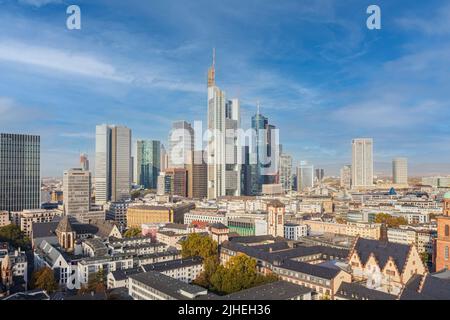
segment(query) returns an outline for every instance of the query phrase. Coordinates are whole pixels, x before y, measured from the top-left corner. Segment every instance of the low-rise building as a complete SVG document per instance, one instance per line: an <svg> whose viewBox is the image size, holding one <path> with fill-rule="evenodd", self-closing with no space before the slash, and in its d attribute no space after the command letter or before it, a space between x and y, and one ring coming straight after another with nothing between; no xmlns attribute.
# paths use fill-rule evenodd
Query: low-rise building
<svg viewBox="0 0 450 320"><path fill-rule="evenodd" d="M190 258L180 259L156 263L142 266L142 269L146 272L151 271L155 271L160 272L170 277L181 281L186 283L190 283L198 277L203 270L203 260L199 257L192 257Z"/></svg>
<svg viewBox="0 0 450 320"><path fill-rule="evenodd" d="M135 300L193 300L208 294L207 289L180 281L156 271L150 271L131 275L129 278L128 282L129 295Z"/></svg>
<svg viewBox="0 0 450 320"><path fill-rule="evenodd" d="M12 222L10 220L8 211L0 211L0 227L3 227L8 225Z"/></svg>
<svg viewBox="0 0 450 320"><path fill-rule="evenodd" d="M308 234L308 226L303 224L289 223L285 223L284 226L284 236L286 239L293 240L298 240L303 237L306 237Z"/></svg>
<svg viewBox="0 0 450 320"><path fill-rule="evenodd" d="M426 271L426 266L424 265L415 245L407 245L383 241L373 240L358 238L355 243L349 255L349 265L352 271L353 280L366 282L367 288L378 290L391 294L398 295L410 278L417 274L422 276Z"/></svg>

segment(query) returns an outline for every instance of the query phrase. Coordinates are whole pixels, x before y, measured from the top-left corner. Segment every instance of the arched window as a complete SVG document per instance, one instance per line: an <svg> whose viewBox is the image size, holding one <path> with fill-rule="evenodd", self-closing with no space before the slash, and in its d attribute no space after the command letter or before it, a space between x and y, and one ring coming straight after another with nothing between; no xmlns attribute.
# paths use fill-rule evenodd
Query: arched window
<svg viewBox="0 0 450 320"><path fill-rule="evenodd" d="M449 225L445 225L445 236L448 237L450 236L450 226Z"/></svg>

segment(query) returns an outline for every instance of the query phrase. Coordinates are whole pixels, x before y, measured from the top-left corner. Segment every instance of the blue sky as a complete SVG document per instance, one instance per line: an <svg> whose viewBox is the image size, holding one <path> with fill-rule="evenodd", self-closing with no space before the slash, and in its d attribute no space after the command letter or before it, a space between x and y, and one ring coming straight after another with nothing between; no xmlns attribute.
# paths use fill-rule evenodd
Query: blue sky
<svg viewBox="0 0 450 320"><path fill-rule="evenodd" d="M78 152L86 152L94 163L95 125L102 123L123 124L133 129L133 137L166 140L172 120L206 120L206 71L211 62L212 46L217 50L217 84L231 97L241 98L243 124L248 126L250 116L256 111L256 101L260 100L262 113L280 128L280 137L285 151L292 154L296 160L307 160L335 175L339 167L351 161L351 138L374 137L375 173L389 173L392 157L408 156L411 174L450 173L450 117L449 104L450 82L450 6L447 1L317 0L276 1L260 0L233 1L202 0L188 1L173 0L127 1L103 0L90 1L42 0L0 0L0 131L40 134L42 138L42 172L44 176L61 176L64 169L78 165ZM382 12L382 29L371 31L366 28L366 8L371 4L380 5ZM80 5L82 13L82 30L66 29L66 7L71 4Z"/></svg>

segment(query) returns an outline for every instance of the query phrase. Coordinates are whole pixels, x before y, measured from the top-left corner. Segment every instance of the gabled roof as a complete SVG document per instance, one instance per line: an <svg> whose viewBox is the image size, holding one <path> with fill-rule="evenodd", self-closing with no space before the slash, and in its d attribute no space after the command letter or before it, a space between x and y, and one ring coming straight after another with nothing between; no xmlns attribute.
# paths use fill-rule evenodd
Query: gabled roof
<svg viewBox="0 0 450 320"><path fill-rule="evenodd" d="M400 300L450 300L450 280L441 278L428 274L423 276L419 275L415 275L409 280L401 294Z"/></svg>
<svg viewBox="0 0 450 320"><path fill-rule="evenodd" d="M390 257L394 260L397 267L401 273L405 265L412 246L407 245L384 241L366 239L362 238L358 238L355 244L354 249L357 253L360 258L362 263L365 264L368 260L372 253L378 262L381 269L384 268Z"/></svg>
<svg viewBox="0 0 450 320"><path fill-rule="evenodd" d="M341 297L348 300L395 300L396 296L381 291L370 289L358 283L351 283L343 282L340 286L336 293L336 296Z"/></svg>
<svg viewBox="0 0 450 320"><path fill-rule="evenodd" d="M73 232L73 230L69 216L64 216L60 221L57 226L56 231L63 232Z"/></svg>

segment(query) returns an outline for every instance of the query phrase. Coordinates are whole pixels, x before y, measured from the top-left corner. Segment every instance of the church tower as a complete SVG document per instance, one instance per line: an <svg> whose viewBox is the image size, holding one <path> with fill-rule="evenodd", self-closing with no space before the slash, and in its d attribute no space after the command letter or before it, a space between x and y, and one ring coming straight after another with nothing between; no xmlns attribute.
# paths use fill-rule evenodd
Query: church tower
<svg viewBox="0 0 450 320"><path fill-rule="evenodd" d="M450 245L450 192L448 192L444 195L443 202L443 215L437 217L437 235L435 255L436 271L440 271L444 269L449 269L450 265L450 259L449 255Z"/></svg>
<svg viewBox="0 0 450 320"><path fill-rule="evenodd" d="M76 233L73 229L69 219L69 216L64 216L60 222L59 223L56 229L56 234L60 245L64 250L68 252L72 252L74 250L75 244Z"/></svg>

